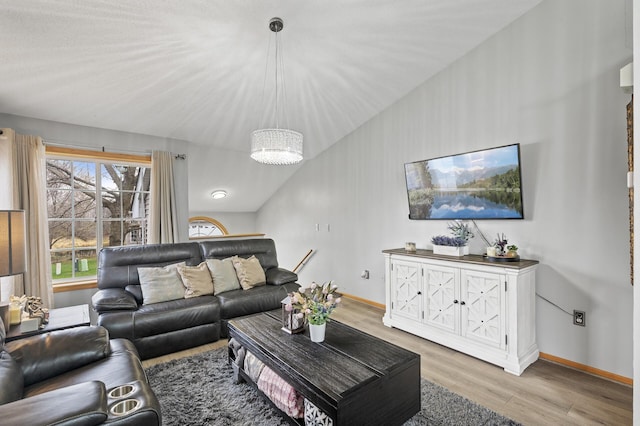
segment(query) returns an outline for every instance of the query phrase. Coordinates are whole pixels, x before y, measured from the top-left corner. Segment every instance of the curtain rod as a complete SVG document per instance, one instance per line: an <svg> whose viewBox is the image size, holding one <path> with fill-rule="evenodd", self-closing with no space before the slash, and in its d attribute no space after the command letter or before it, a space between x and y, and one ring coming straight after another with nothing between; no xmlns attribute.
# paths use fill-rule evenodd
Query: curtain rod
<svg viewBox="0 0 640 426"><path fill-rule="evenodd" d="M122 149L119 149L115 151L106 151L104 146L101 147L89 146L62 140L50 139L43 139L45 145L57 146L62 147L72 147L85 149L95 151L104 152L123 153L128 154L149 155L153 152L150 151L138 151ZM186 154L173 154L174 158L183 160L186 159ZM2 134L2 130L0 130L0 135Z"/></svg>

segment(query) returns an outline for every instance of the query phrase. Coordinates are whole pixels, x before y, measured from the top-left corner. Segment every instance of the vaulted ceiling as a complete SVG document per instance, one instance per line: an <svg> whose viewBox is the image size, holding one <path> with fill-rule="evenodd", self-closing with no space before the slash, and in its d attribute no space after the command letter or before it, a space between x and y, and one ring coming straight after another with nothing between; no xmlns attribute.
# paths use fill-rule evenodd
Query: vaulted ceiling
<svg viewBox="0 0 640 426"><path fill-rule="evenodd" d="M190 168L190 210L195 211L255 211L297 168L257 165L248 160L251 131L261 126L265 72L269 40L268 19L278 15L286 24L282 36L287 96L286 109L290 126L305 135L304 160L311 159L536 5L541 0L252 0L240 1L218 0L115 1L93 0L0 0L0 112L73 124L180 139L200 147L189 151L216 158L220 170L205 181ZM211 188L229 188L234 195L217 204L208 197ZM238 179L238 167L254 179ZM255 189L255 174L261 177L261 187Z"/></svg>

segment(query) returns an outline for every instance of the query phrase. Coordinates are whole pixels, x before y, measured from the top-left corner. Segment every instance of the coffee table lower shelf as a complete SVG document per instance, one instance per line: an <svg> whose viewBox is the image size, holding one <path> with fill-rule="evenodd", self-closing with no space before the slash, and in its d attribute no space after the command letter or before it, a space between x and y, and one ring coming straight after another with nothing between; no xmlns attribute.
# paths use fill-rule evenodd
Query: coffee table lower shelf
<svg viewBox="0 0 640 426"><path fill-rule="evenodd" d="M307 331L302 334L290 335L281 331L279 312L258 314L229 321L229 336L288 383L309 402L332 420L334 426L383 424L389 426L402 424L420 411L420 355L335 321L328 324L325 343L311 343ZM257 389L257 385L235 360L234 348L229 347L229 362L234 370L234 379L245 381ZM277 410L292 424L304 425L304 419L294 419ZM271 402L269 398L258 390L261 395Z"/></svg>
<svg viewBox="0 0 640 426"><path fill-rule="evenodd" d="M235 362L233 362L231 357L232 355L230 349L230 354L229 363L233 369L234 375L234 383L240 383L245 382L249 385L276 411L285 419L291 424L294 425L304 426L305 424L304 418L297 419L289 416L277 407L270 398L266 395L259 389L257 385L251 378L243 369L239 368Z"/></svg>

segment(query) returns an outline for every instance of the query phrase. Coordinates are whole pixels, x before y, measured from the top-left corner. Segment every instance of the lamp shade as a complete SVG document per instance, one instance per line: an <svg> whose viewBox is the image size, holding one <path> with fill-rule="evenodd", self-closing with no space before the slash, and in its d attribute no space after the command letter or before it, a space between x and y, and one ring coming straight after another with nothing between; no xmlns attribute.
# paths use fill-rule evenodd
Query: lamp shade
<svg viewBox="0 0 640 426"><path fill-rule="evenodd" d="M26 244L25 227L25 212L22 210L0 210L0 276L6 276L15 275L26 271L26 253L25 248Z"/></svg>
<svg viewBox="0 0 640 426"><path fill-rule="evenodd" d="M263 164L278 165L291 165L299 163L303 160L303 135L297 131L286 129L263 129L252 132L251 158Z"/></svg>

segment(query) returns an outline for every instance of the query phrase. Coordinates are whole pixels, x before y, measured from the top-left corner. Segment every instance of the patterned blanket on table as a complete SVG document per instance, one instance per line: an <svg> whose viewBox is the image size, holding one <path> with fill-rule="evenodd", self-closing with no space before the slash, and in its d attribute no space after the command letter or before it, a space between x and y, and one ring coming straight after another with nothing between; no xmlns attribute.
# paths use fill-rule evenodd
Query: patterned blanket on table
<svg viewBox="0 0 640 426"><path fill-rule="evenodd" d="M268 367L264 366L260 374L258 381L258 388L281 410L289 416L295 418L302 418L304 415L304 398L289 384Z"/></svg>

